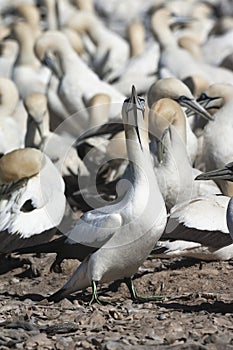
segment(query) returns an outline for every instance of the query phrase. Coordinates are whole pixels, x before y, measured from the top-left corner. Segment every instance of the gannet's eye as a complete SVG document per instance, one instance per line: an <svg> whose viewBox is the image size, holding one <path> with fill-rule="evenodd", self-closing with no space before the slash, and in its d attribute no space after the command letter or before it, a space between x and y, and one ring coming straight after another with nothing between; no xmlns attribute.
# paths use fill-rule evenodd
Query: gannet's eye
<svg viewBox="0 0 233 350"><path fill-rule="evenodd" d="M178 101L180 102L189 100L191 99L186 96L182 95L183 96L179 96Z"/></svg>
<svg viewBox="0 0 233 350"><path fill-rule="evenodd" d="M170 15L170 17L176 18L177 16L178 15L174 12L171 12Z"/></svg>
<svg viewBox="0 0 233 350"><path fill-rule="evenodd" d="M145 100L142 98L138 97L139 103L142 109L146 108L145 107Z"/></svg>
<svg viewBox="0 0 233 350"><path fill-rule="evenodd" d="M24 201L26 202L21 206L20 211L25 212L30 212L36 209L36 207L34 207L31 200L26 200L28 201Z"/></svg>
<svg viewBox="0 0 233 350"><path fill-rule="evenodd" d="M233 171L233 162L229 162L231 163L228 163L225 167L230 170Z"/></svg>
<svg viewBox="0 0 233 350"><path fill-rule="evenodd" d="M207 97L206 93L201 93L201 94L198 99L198 101L204 100L208 99L208 95Z"/></svg>

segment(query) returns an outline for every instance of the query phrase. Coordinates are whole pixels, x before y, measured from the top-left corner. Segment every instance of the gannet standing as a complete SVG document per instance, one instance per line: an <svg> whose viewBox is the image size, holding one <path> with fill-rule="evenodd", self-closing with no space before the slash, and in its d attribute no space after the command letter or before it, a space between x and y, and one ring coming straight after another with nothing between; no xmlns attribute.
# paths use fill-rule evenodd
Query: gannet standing
<svg viewBox="0 0 233 350"><path fill-rule="evenodd" d="M71 244L75 244L79 243L99 249L84 260L68 282L57 292L48 299L53 300L58 300L76 291L84 289L91 285L93 289L93 295L91 301L98 300L96 286L98 282L107 282L118 279L125 278L130 278L147 257L154 245L161 235L166 224L166 211L164 202L158 187L151 160L148 143L148 135L145 108L145 101L137 96L133 86L131 97L124 102L122 110L122 114L125 127L127 150L131 168L130 180L132 181L122 200L115 204L91 211L83 215L79 220L73 230L69 232L67 242Z"/></svg>

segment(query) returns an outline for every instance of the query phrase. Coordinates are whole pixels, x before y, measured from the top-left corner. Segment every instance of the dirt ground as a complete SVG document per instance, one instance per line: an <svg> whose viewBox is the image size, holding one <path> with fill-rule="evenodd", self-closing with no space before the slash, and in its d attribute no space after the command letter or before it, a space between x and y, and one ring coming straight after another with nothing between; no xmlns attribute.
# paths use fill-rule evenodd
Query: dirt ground
<svg viewBox="0 0 233 350"><path fill-rule="evenodd" d="M99 292L100 300L111 303L88 305L91 290L74 295L55 304L47 301L43 296L48 296L62 286L80 262L72 260L63 262L63 274L50 273L49 268L54 258L54 254L48 254L41 258L32 257L33 263L39 268L40 276L36 277L30 277L26 266L15 268L10 271L3 273L5 264L1 263L0 316L0 349L64 349L71 350L79 348L84 349L128 350L137 349L189 349L198 350L211 349L228 350L233 349L233 324L232 319L233 305L232 301L233 297L232 262L216 262L202 263L191 260L159 260L150 255L135 278L135 284L140 295L149 295L158 294L165 297L161 300L141 303L132 302L129 292L124 283L115 283L101 286ZM10 259L9 263L13 264L18 262Z"/></svg>

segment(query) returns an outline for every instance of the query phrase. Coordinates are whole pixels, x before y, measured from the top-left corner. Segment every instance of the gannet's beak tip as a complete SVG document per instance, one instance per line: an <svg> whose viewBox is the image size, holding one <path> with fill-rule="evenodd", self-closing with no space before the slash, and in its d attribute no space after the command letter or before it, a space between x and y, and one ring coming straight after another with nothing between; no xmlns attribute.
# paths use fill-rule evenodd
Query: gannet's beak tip
<svg viewBox="0 0 233 350"><path fill-rule="evenodd" d="M197 113L204 118L208 120L213 121L214 119L210 113L208 113L204 107L193 98L194 99L186 99L181 101L184 103L180 105L182 105L189 108L190 109Z"/></svg>
<svg viewBox="0 0 233 350"><path fill-rule="evenodd" d="M214 170L206 172L203 173L198 175L195 179L196 180L225 180L232 181L233 179L233 172L231 168L227 166L226 166L223 168Z"/></svg>
<svg viewBox="0 0 233 350"><path fill-rule="evenodd" d="M137 94L136 89L134 85L132 85L132 89L130 101L135 104L136 104L137 98Z"/></svg>
<svg viewBox="0 0 233 350"><path fill-rule="evenodd" d="M197 176L193 179L196 180L202 180L203 179L202 174L201 174Z"/></svg>

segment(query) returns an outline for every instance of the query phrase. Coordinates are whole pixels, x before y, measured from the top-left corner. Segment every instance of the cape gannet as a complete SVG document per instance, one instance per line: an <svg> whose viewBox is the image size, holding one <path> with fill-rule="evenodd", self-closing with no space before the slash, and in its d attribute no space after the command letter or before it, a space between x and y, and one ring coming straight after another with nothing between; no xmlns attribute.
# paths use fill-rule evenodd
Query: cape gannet
<svg viewBox="0 0 233 350"><path fill-rule="evenodd" d="M43 151L52 161L63 176L74 175L78 175L85 176L89 175L87 168L78 156L77 152L72 143L72 139L67 139L64 135L60 135L50 131L49 124L49 112L47 106L47 99L45 95L38 93L34 93L26 97L24 101L25 108L28 114L27 126L27 130L25 138L25 147L34 147Z"/></svg>
<svg viewBox="0 0 233 350"><path fill-rule="evenodd" d="M115 118L120 111L120 106L124 99L124 96L111 86L105 82L100 80L99 78L85 63L76 53L63 33L56 31L48 31L38 38L35 45L35 50L38 58L52 69L55 74L59 78L60 82L58 86L58 94L63 103L70 115L77 113L75 121L79 128L80 129L79 134L88 128L88 113L86 109L91 98L98 93L103 93L109 95L111 99L110 118Z"/></svg>
<svg viewBox="0 0 233 350"><path fill-rule="evenodd" d="M200 174L196 179L199 180L210 180L208 179L216 180L220 180L224 181L231 182L233 181L233 163L232 162L225 165L225 167L220 169L214 170ZM226 217L227 221L227 225L232 239L233 241L233 201L232 196L228 204L227 212Z"/></svg>
<svg viewBox="0 0 233 350"><path fill-rule="evenodd" d="M121 201L115 204L91 211L83 215L79 220L74 228L68 233L67 243L74 244L80 243L97 249L98 250L86 258L81 264L68 282L57 292L48 298L50 300L58 300L76 291L84 289L92 284L93 292L91 302L98 301L97 291L96 286L98 282L107 282L118 279L131 277L146 258L155 243L161 235L166 224L166 211L164 202L158 187L151 160L148 143L148 131L145 112L145 101L137 96L133 86L131 97L124 102L122 109L122 115L125 127L127 150L131 168L130 180L132 181ZM137 297L136 292L133 296Z"/></svg>
<svg viewBox="0 0 233 350"><path fill-rule="evenodd" d="M23 132L14 114L17 109L19 100L19 96L17 88L12 80L5 78L0 78L0 95L1 99L0 104L0 153L3 154L12 150L17 149L23 146Z"/></svg>
<svg viewBox="0 0 233 350"><path fill-rule="evenodd" d="M152 85L149 90L147 95L148 99L148 105L151 109L152 104L162 98L169 98L174 100L180 104L180 106L185 107L195 112L204 118L209 120L213 119L211 115L197 102L187 86L183 82L178 79L174 78L165 78L159 80ZM197 139L192 131L189 123L187 121L186 125L187 147L188 153L190 157L192 164L196 157L198 145Z"/></svg>
<svg viewBox="0 0 233 350"><path fill-rule="evenodd" d="M204 129L203 140L203 159L205 163L207 171L222 167L232 160L233 138L232 140L233 122L232 112L233 104L233 86L230 84L213 84L206 90L201 95L198 100L201 103L209 110L214 108L214 121L206 125ZM225 195L233 196L233 187L231 182L225 181L221 181L219 178L218 184Z"/></svg>
<svg viewBox="0 0 233 350"><path fill-rule="evenodd" d="M186 119L183 110L177 102L167 98L162 98L152 105L149 116L149 129L151 133L155 132L155 135L158 141L158 145L163 144L163 154L158 154L160 163L155 168L156 173L161 192L165 201L167 209L171 209L174 205L185 201L188 199L197 197L201 195L221 193L216 184L212 180L208 183L194 181L194 179L199 172L196 168L192 168L190 160L188 156L186 145Z"/></svg>
<svg viewBox="0 0 233 350"><path fill-rule="evenodd" d="M65 206L64 183L61 176L48 157L38 150L30 148L26 148L13 151L3 156L0 160L0 234L1 240L0 249L0 253L6 254L15 251L20 248L36 245L44 242L48 242L55 232L63 217Z"/></svg>

